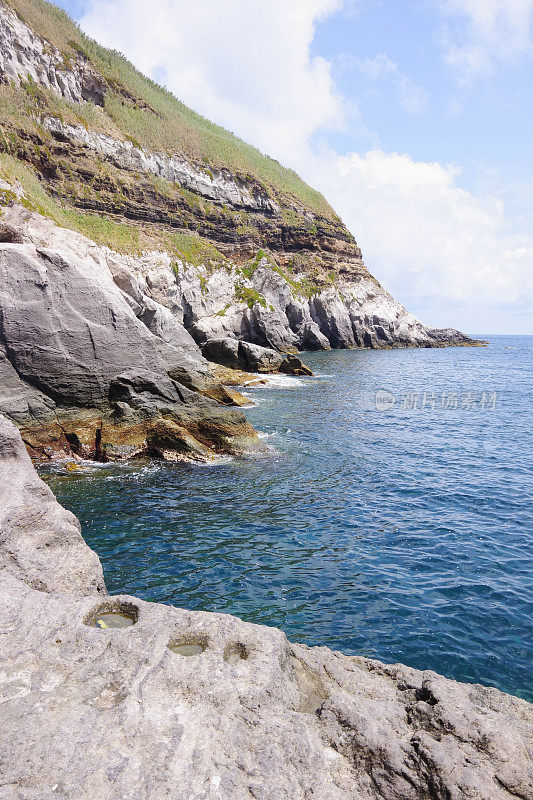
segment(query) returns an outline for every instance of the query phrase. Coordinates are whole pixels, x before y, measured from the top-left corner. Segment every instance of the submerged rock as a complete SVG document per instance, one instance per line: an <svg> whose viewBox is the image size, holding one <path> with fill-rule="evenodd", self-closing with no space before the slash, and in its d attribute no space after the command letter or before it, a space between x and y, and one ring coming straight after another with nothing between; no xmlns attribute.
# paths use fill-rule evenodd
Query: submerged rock
<svg viewBox="0 0 533 800"><path fill-rule="evenodd" d="M15 426L0 417L0 674L2 778L0 796L15 800L62 797L71 800L161 800L164 796L186 800L309 800L513 800L533 797L530 754L532 713L529 703L490 688L454 682L434 673L291 643L280 630L247 623L229 615L187 611L124 596L106 596L98 557L84 544L76 519L62 508L35 473Z"/></svg>

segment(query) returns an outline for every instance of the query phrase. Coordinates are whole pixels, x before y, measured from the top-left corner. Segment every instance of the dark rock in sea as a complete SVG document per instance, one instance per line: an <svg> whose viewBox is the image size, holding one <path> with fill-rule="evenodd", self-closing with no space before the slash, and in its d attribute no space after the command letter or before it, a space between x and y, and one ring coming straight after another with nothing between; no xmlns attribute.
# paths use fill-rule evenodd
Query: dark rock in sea
<svg viewBox="0 0 533 800"><path fill-rule="evenodd" d="M0 416L0 676L2 777L0 796L14 800L61 797L71 800L160 800L164 797L197 800L220 798L268 800L508 800L533 798L531 751L532 706L492 688L454 682L435 673L291 643L278 629L251 624L226 614L187 611L129 597L106 595L99 558L84 544L76 518L62 508L36 474L15 426Z"/></svg>
<svg viewBox="0 0 533 800"><path fill-rule="evenodd" d="M254 373L273 373L280 372L297 375L312 375L312 371L297 357L291 354L285 354L272 349L248 342L227 337L225 338L208 340L202 347L202 354L209 360L230 368L248 371Z"/></svg>
<svg viewBox="0 0 533 800"><path fill-rule="evenodd" d="M287 355L283 360L279 367L279 371L283 373L299 376L312 376L312 371L297 356L291 355Z"/></svg>

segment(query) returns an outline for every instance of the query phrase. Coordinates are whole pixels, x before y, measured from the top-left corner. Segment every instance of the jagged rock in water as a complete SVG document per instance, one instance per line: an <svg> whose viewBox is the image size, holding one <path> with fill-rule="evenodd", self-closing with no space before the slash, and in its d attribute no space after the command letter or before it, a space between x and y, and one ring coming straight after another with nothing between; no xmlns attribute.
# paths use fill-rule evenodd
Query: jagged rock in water
<svg viewBox="0 0 533 800"><path fill-rule="evenodd" d="M234 800L401 800L530 800L533 796L530 755L532 712L529 703L491 688L454 682L436 674L288 642L281 630L244 622L226 614L192 612L124 596L106 597L98 557L84 544L75 517L62 509L34 471L15 426L0 417L0 674L2 779L0 795L7 800L46 800L61 796L68 800L139 800L227 798ZM94 621L103 617L112 626L115 614L128 627L99 627Z"/></svg>

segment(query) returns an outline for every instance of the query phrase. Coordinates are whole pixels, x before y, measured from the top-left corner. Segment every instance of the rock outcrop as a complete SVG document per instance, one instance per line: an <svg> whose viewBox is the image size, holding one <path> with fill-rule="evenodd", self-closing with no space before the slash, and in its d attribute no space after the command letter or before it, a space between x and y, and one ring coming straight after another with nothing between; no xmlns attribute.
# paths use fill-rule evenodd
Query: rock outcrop
<svg viewBox="0 0 533 800"><path fill-rule="evenodd" d="M94 70L84 54L78 51L75 58L66 58L56 47L33 31L22 18L3 3L0 18L0 80L5 83L12 82L17 85L24 81L29 81L47 88L69 101L77 103L86 101L103 106L107 85L103 78Z"/></svg>
<svg viewBox="0 0 533 800"><path fill-rule="evenodd" d="M188 611L123 596L106 596L98 557L84 544L75 517L62 509L34 471L15 426L0 417L0 699L3 723L0 727L1 797L10 800L161 800L164 796L184 800L423 800L532 800L531 751L531 705L491 688L458 683L433 673L290 643L280 630L247 623L228 615ZM117 612L133 624L123 628L94 627L97 616Z"/></svg>
<svg viewBox="0 0 533 800"><path fill-rule="evenodd" d="M142 294L130 274L117 263L115 281L108 263L94 244L23 210L24 214L36 227L17 228L21 242L0 244L0 409L19 425L30 452L37 457L54 457L71 453L86 458L108 460L143 455L160 456L169 459L208 459L218 452L241 452L262 446L241 412L221 407L206 396L211 378L209 366L191 336L168 310Z"/></svg>

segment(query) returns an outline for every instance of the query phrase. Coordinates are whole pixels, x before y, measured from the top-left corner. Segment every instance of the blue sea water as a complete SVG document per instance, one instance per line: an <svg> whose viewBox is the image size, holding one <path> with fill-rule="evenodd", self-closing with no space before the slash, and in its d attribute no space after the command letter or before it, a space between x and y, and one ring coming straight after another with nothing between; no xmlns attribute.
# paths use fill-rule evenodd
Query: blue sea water
<svg viewBox="0 0 533 800"><path fill-rule="evenodd" d="M223 461L213 466L150 464L88 465L76 473L50 467L42 472L61 502L79 516L86 541L100 554L109 590L195 609L229 612L248 620L281 627L293 640L437 671L455 679L488 684L532 700L532 571L531 386L533 339L528 337L489 337L490 347L380 351L340 351L304 354L316 377L307 379L275 378L268 386L247 391L257 405L246 412L270 449L266 457ZM376 409L377 390L387 392L380 408Z"/></svg>

